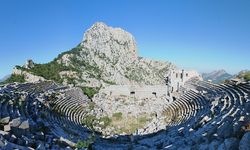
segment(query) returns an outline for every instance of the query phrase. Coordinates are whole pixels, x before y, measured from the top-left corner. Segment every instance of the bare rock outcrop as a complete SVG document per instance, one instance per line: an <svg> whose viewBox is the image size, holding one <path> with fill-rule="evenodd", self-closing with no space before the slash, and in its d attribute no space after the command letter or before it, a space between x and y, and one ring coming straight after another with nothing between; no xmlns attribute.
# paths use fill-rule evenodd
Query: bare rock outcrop
<svg viewBox="0 0 250 150"><path fill-rule="evenodd" d="M25 80L25 81L33 83L41 81L45 81L45 79L43 77L37 76L31 73L30 73L27 71L22 70L15 67L12 72L12 74L17 75L23 75Z"/></svg>
<svg viewBox="0 0 250 150"><path fill-rule="evenodd" d="M70 51L59 58L57 62L66 66L71 66L79 70L79 78L83 80L80 82L88 86L92 86L99 85L103 83L110 83L122 85L140 84L145 85L151 85L164 84L163 77L170 69L177 68L169 62L157 61L145 58L139 57L137 53L137 48L135 38L128 32L120 28L115 28L108 26L104 23L98 22L93 25L90 29L88 29L84 35L83 41L78 46L76 51ZM100 84L96 84L97 81ZM95 84L93 85L93 80Z"/></svg>
<svg viewBox="0 0 250 150"><path fill-rule="evenodd" d="M82 43L81 44L84 48L89 49L95 52L96 53L103 54L107 56L111 59L112 63L117 63L115 62L122 63L130 63L136 60L137 58L137 49L135 40L133 36L129 33L120 28L112 28L101 22L97 22L84 34L84 38Z"/></svg>

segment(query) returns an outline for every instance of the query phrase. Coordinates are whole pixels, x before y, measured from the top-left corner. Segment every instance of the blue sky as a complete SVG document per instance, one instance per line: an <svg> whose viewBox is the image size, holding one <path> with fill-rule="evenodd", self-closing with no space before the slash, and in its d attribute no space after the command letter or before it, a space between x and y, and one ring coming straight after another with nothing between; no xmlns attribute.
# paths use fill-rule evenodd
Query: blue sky
<svg viewBox="0 0 250 150"><path fill-rule="evenodd" d="M156 59L171 61L181 67L197 70L201 72L206 72L217 69L225 69L232 74L244 69L250 69L250 63L249 59L250 53L250 0L152 0L110 0L106 1L96 0L37 0L0 0L0 6L0 77L11 73L12 68L16 65L22 65L26 59L32 59L38 63L45 63L50 61L60 53L74 47L81 42L84 32L94 23L100 21L114 27L120 27L130 32L135 36L138 46L140 56Z"/></svg>

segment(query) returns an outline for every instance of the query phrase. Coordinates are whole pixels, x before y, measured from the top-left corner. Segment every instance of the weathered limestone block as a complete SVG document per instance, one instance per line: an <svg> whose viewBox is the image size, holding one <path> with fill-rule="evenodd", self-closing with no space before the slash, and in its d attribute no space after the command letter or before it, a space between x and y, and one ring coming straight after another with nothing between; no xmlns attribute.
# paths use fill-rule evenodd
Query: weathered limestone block
<svg viewBox="0 0 250 150"><path fill-rule="evenodd" d="M45 136L43 132L38 132L36 133L35 134L35 138L39 140L42 140L42 142L45 138Z"/></svg>
<svg viewBox="0 0 250 150"><path fill-rule="evenodd" d="M8 116L0 119L0 124L8 124L10 120L10 117Z"/></svg>
<svg viewBox="0 0 250 150"><path fill-rule="evenodd" d="M0 149L4 147L5 145L5 141L4 137L0 134Z"/></svg>
<svg viewBox="0 0 250 150"><path fill-rule="evenodd" d="M22 138L21 137L17 139L17 144L23 146L25 146L26 141Z"/></svg>
<svg viewBox="0 0 250 150"><path fill-rule="evenodd" d="M212 141L209 145L209 150L217 150L220 144L220 142L216 140Z"/></svg>
<svg viewBox="0 0 250 150"><path fill-rule="evenodd" d="M24 121L20 124L19 128L21 129L25 129L23 130L28 129L29 129L29 123L27 119L26 121Z"/></svg>
<svg viewBox="0 0 250 150"><path fill-rule="evenodd" d="M75 145L75 143L69 140L62 137L60 137L59 142L63 143L67 143L66 144L71 146L72 147L76 146Z"/></svg>
<svg viewBox="0 0 250 150"><path fill-rule="evenodd" d="M240 121L236 122L233 126L233 132L234 136L240 137L238 136L243 136L244 131L242 130L244 129L242 129L245 123L243 121Z"/></svg>
<svg viewBox="0 0 250 150"><path fill-rule="evenodd" d="M37 150L46 150L44 143L40 142L38 143L37 144Z"/></svg>
<svg viewBox="0 0 250 150"><path fill-rule="evenodd" d="M245 133L240 142L239 146L239 150L249 150L250 148L250 132L246 132L248 133Z"/></svg>
<svg viewBox="0 0 250 150"><path fill-rule="evenodd" d="M10 123L11 127L18 127L21 123L21 118L17 118L13 119Z"/></svg>
<svg viewBox="0 0 250 150"><path fill-rule="evenodd" d="M18 138L14 135L11 135L9 139L7 140L10 142L14 143L17 139Z"/></svg>
<svg viewBox="0 0 250 150"><path fill-rule="evenodd" d="M228 138L232 136L233 132L233 124L232 126L231 122L224 122L223 125L220 126L217 131L219 137L224 138Z"/></svg>
<svg viewBox="0 0 250 150"><path fill-rule="evenodd" d="M9 123L8 125L4 125L4 131L7 132L11 130Z"/></svg>
<svg viewBox="0 0 250 150"><path fill-rule="evenodd" d="M4 136L8 136L9 134L9 132L7 132L0 130L0 135Z"/></svg>
<svg viewBox="0 0 250 150"><path fill-rule="evenodd" d="M231 150L238 149L239 145L239 140L235 138L227 138L229 139L225 139L223 143L220 145L218 149L224 150L223 149L227 150Z"/></svg>
<svg viewBox="0 0 250 150"><path fill-rule="evenodd" d="M209 145L207 144L200 144L199 146L199 150L208 150L209 149Z"/></svg>

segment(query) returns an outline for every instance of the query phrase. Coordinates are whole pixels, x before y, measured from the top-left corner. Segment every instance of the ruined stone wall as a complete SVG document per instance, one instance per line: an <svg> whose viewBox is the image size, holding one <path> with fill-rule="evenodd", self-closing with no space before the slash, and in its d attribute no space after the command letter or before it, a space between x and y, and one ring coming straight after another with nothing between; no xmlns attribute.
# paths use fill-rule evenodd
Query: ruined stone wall
<svg viewBox="0 0 250 150"><path fill-rule="evenodd" d="M194 77L198 77L198 78L202 79L200 75L196 71L192 70L189 71L185 70L171 70L169 74L167 75L168 79L167 83L168 87L168 91L171 93L172 92L178 92L180 88L184 86L185 82Z"/></svg>
<svg viewBox="0 0 250 150"><path fill-rule="evenodd" d="M100 92L104 93L111 96L123 96L121 95L128 96L133 96L140 99L146 98L159 97L166 96L166 92L167 90L165 85L161 85L147 86L141 86L123 85L113 85L106 87L107 88L101 90Z"/></svg>

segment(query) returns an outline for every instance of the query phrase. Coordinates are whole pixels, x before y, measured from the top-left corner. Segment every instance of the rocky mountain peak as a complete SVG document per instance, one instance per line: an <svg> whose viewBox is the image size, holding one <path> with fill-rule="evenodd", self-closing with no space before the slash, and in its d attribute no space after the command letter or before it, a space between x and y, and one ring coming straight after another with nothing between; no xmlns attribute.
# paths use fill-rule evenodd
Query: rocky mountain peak
<svg viewBox="0 0 250 150"><path fill-rule="evenodd" d="M219 83L223 81L232 77L232 75L231 75L224 70L225 69L219 69L221 70L216 70L210 73L203 73L202 75L204 80L211 80L215 83Z"/></svg>
<svg viewBox="0 0 250 150"><path fill-rule="evenodd" d="M32 59L28 59L24 65L23 66L24 68L29 69L33 68L35 63L34 63Z"/></svg>
<svg viewBox="0 0 250 150"><path fill-rule="evenodd" d="M98 54L103 54L107 57L111 58L114 62L118 62L122 63L131 62L135 61L137 58L137 49L135 40L133 36L129 33L120 28L115 28L108 26L105 24L101 22L97 22L89 29L87 31L84 35L83 41L82 41L81 45L86 49L92 50L93 51ZM122 59L119 58L124 58Z"/></svg>
<svg viewBox="0 0 250 150"><path fill-rule="evenodd" d="M33 82L44 80L52 80L65 85L96 88L103 87L106 85L118 84L117 85L165 85L164 76L169 70L177 67L169 62L157 61L139 57L137 54L137 49L134 37L128 32L120 28L113 28L101 22L97 22L88 29L85 33L82 42L74 48L61 54L54 60L46 64L34 64L32 61L28 61L25 66L18 66L13 70L13 74L24 76L26 81Z"/></svg>

